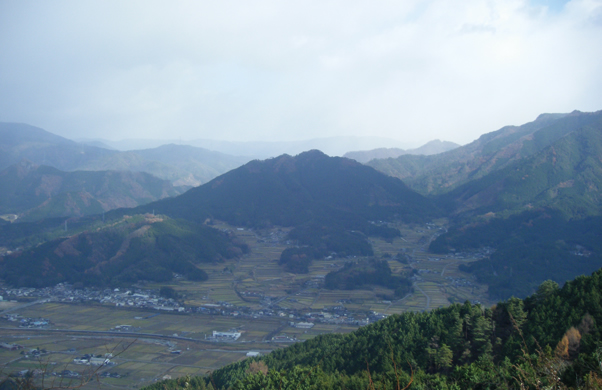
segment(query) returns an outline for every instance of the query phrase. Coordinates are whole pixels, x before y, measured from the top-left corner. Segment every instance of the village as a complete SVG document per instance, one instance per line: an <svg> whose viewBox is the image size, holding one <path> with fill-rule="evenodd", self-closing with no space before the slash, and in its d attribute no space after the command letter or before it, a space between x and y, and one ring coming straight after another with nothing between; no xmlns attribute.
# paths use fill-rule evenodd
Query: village
<svg viewBox="0 0 602 390"><path fill-rule="evenodd" d="M9 288L2 290L3 297L12 300L35 299L37 303L56 302L78 304L98 304L125 308L164 311L186 314L200 314L238 317L254 319L269 317L279 317L287 320L290 326L309 330L316 323L364 326L388 316L377 312L351 312L342 305L324 308L320 311L304 311L281 307L276 304L256 310L246 306L237 306L224 301L206 304L198 307L190 306L183 306L172 298L165 298L160 296L158 291L138 289L96 289L90 288L76 289L67 283L60 283L53 287L39 288ZM49 320L43 319L20 318L18 314L10 313L2 317L9 321L18 321L20 327L42 327L47 328L51 324ZM133 328L113 329L113 331L137 331Z"/></svg>

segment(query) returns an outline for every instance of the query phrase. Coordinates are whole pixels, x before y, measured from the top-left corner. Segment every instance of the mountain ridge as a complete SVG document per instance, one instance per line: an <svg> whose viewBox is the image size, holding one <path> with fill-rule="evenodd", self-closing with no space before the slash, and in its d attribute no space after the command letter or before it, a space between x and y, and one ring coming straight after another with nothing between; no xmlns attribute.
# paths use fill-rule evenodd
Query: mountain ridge
<svg viewBox="0 0 602 390"><path fill-rule="evenodd" d="M395 159L373 160L367 164L391 176L400 178L413 189L423 194L442 194L470 181L484 176L492 172L506 167L515 161L534 154L570 132L602 118L602 112L584 113L575 111L569 114L545 114L534 121L520 126L507 126L493 132L485 134L469 144L456 149L432 156L419 156L403 155Z"/></svg>
<svg viewBox="0 0 602 390"><path fill-rule="evenodd" d="M180 194L182 190L173 187L171 183L143 172L109 171L80 171L64 172L52 167L34 164L26 159L19 163L10 166L0 172L0 214L17 214L20 220L32 220L57 217L69 217L96 214L122 207L133 207L156 200Z"/></svg>
<svg viewBox="0 0 602 390"><path fill-rule="evenodd" d="M432 155L441 153L460 147L460 145L452 142L435 139L417 148L407 150L396 148L381 148L365 151L354 151L346 153L342 156L353 159L364 164L374 159L392 158L396 158L402 155L408 154L415 155Z"/></svg>
<svg viewBox="0 0 602 390"><path fill-rule="evenodd" d="M0 170L25 159L40 165L52 166L63 171L85 170L90 171L123 170L147 172L162 179L169 180L177 186L197 186L219 175L248 162L251 158L232 156L196 147L177 145L165 145L159 148L127 152L106 149L73 141L59 136L37 127L24 124L0 122Z"/></svg>

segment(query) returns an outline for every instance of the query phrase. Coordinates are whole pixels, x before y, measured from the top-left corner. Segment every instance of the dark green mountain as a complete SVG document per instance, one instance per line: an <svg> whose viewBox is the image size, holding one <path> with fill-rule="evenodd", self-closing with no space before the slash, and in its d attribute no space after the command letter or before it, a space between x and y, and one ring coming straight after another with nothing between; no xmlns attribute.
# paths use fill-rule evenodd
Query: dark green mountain
<svg viewBox="0 0 602 390"><path fill-rule="evenodd" d="M140 280L145 280L162 282L171 280L174 272L181 274L191 280L200 281L207 280L207 275L197 266L203 263L212 263L239 256L248 250L247 245L235 241L227 234L212 228L187 221L167 219L150 215L126 217L118 221L114 221L95 230L87 230L69 237L55 239L34 247L3 257L0 263L0 277L9 284L15 286L40 287L51 286L61 282L79 283L86 286L130 285Z"/></svg>
<svg viewBox="0 0 602 390"><path fill-rule="evenodd" d="M550 279L560 284L583 273L588 273L602 266L602 201L602 158L602 118L567 133L537 152L514 162L508 166L462 185L445 194L438 196L437 200L455 214L455 225L431 244L431 251L439 252L475 250L488 245L496 250L489 258L463 266L462 270L475 273L481 282L487 284L491 299L504 299L513 295L521 297L531 294L542 281ZM545 128L532 134L533 142L546 137L557 138ZM543 145L549 141L538 141Z"/></svg>
<svg viewBox="0 0 602 390"><path fill-rule="evenodd" d="M349 334L328 334L275 351L263 357L245 360L215 371L203 380L170 381L151 385L146 389L206 388L210 383L213 388L260 389L400 389L411 381L413 389L503 389L572 388L597 389L600 384L600 343L602 339L602 271L597 271L592 276L580 277L561 288L549 281L542 284L535 294L524 300L513 298L488 308L468 303L456 304L429 312L394 315ZM258 367L265 366L271 370L265 375Z"/></svg>
<svg viewBox="0 0 602 390"><path fill-rule="evenodd" d="M384 286L394 290L395 297L400 298L413 291L412 282L405 274L393 275L387 260L369 260L371 261L347 262L342 269L328 273L325 278L324 286L328 289L334 289L349 290L360 289L365 286L374 285ZM393 297L385 297L389 300Z"/></svg>
<svg viewBox="0 0 602 390"><path fill-rule="evenodd" d="M410 187L423 194L439 194L447 192L461 185L507 167L520 160L536 154L566 135L587 125L595 126L602 118L602 112L586 113L576 111L570 114L542 114L535 121L519 126L508 126L494 132L486 134L469 144L450 151L432 156L420 156L404 155L395 159L373 160L367 164L387 174L404 180Z"/></svg>
<svg viewBox="0 0 602 390"><path fill-rule="evenodd" d="M352 160L336 157L329 157L315 149L293 157L286 155L262 161L256 160L223 175L202 186L194 188L175 198L154 203L144 209L154 208L159 212L200 221L212 217L240 226L256 226L267 225L296 226L309 221L328 219L335 215L358 221L398 218L406 220L421 220L433 214L430 210L433 203L411 190L402 181L387 176Z"/></svg>
<svg viewBox="0 0 602 390"><path fill-rule="evenodd" d="M398 230L387 227L385 223L370 223L378 220L387 221L398 219L409 221L419 221L436 215L437 210L431 201L409 189L398 179L389 177L371 168L345 158L329 157L318 151L309 151L294 157L286 155L263 161L253 161L221 176L204 185L192 189L178 197L152 203L138 209L145 212L153 210L159 213L203 223L208 218L220 219L236 226L263 227L274 225L295 227L289 237L301 244L318 248L323 252L336 252L340 255L360 254L371 255L371 248L366 239L366 235L393 237L399 235Z"/></svg>
<svg viewBox="0 0 602 390"><path fill-rule="evenodd" d="M495 252L485 259L459 266L462 271L475 273L480 282L488 285L490 299L505 299L511 296L524 297L532 293L543 280L551 279L561 285L566 281L582 274L587 274L602 267L602 216L568 220L559 210L543 209L523 212L505 219L499 218L491 218L450 228L448 233L438 237L430 246L430 250L437 253L462 252L475 250L487 246L495 249Z"/></svg>
<svg viewBox="0 0 602 390"><path fill-rule="evenodd" d="M17 214L20 220L35 220L56 217L69 217L101 213L113 209L123 207L133 207L163 198L177 195L181 192L168 181L159 179L147 173L108 171L90 172L84 171L64 172L52 167L36 165L27 160L0 171L0 214Z"/></svg>
<svg viewBox="0 0 602 390"><path fill-rule="evenodd" d="M555 141L543 149L504 168L465 184L446 194L438 199L453 202L453 208L456 213L483 214L490 212L506 214L513 212L543 207L551 207L562 211L567 217L580 218L591 215L602 215L602 158L602 117L597 121L575 130ZM534 134L535 139L545 135L545 129Z"/></svg>

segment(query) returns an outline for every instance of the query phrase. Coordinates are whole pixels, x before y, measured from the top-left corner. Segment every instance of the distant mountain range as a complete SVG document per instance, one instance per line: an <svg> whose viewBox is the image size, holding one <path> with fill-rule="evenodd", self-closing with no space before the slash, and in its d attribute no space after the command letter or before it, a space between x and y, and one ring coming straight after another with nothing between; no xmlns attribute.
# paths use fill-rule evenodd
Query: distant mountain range
<svg viewBox="0 0 602 390"><path fill-rule="evenodd" d="M116 208L133 207L163 198L177 195L183 192L183 188L175 188L168 180L162 180L143 172L113 171L84 171L64 172L52 167L42 166L24 160L0 171L0 214L17 214L20 220L36 220L55 217L69 217L96 214Z"/></svg>
<svg viewBox="0 0 602 390"><path fill-rule="evenodd" d="M575 111L569 114L542 114L535 121L519 126L509 126L482 136L473 143L434 155L402 155L396 158L374 159L364 165L349 158L331 157L315 149L295 156L283 155L262 161L254 160L174 197L161 199L132 209L119 209L107 213L107 218L117 220L127 215L155 213L200 224L221 220L236 226L254 227L291 226L288 238L292 246L281 255L280 264L291 272L307 272L310 260L329 256L370 256L374 253L368 237L376 236L391 240L401 234L388 223L392 221L421 222L445 216L450 222L449 232L438 237L431 245L431 250L443 253L491 246L497 250L491 257L463 268L490 286L491 297L505 298L513 294L524 296L547 277L562 283L576 272L590 272L600 265L601 254L595 243L602 234L599 218L602 214L602 112L586 113ZM119 152L77 144L34 128L23 138L11 132L0 144L8 157L47 154L60 164L90 168L148 169L173 181L184 180L178 172L199 172L211 162L213 169L206 177L217 174L236 159L189 146L171 145L142 151ZM74 189L57 198L59 206L43 197L50 187L39 172L28 180L22 171L22 184L6 184L6 205L31 202L31 209L54 215L47 210L62 210L83 196ZM122 200L129 197L140 203L147 201L126 194L142 179L131 177L131 184L119 187ZM103 193L85 186L85 192L99 198L89 202L91 210L104 202ZM159 182L144 179L154 190L147 190L158 199L166 193ZM14 230L2 228L2 234L17 243ZM570 265L580 254L588 258L577 266ZM53 172L65 182L82 183ZM96 182L109 180L100 171ZM591 231L593 236L571 233ZM538 267L546 267L546 272L537 272ZM44 168L43 174L48 175L50 168ZM40 215L31 211L31 219Z"/></svg>
<svg viewBox="0 0 602 390"><path fill-rule="evenodd" d="M352 150L362 150L378 148L387 145L391 147L403 148L408 147L406 143L396 140L382 137L364 136L338 136L295 141L228 141L205 139L198 139L185 141L172 139L168 140L131 139L119 141L113 141L101 139L81 139L81 143L92 145L103 145L116 150L126 151L155 148L167 144L187 145L202 148L236 156L248 156L259 159L273 158L283 154L295 155L313 149L319 150L330 156L341 156Z"/></svg>
<svg viewBox="0 0 602 390"><path fill-rule="evenodd" d="M0 122L0 170L25 159L40 165L52 166L63 171L85 170L92 171L118 170L150 173L162 179L169 180L176 186L196 186L206 182L219 175L248 162L251 158L234 156L195 147L179 145L166 145L153 149L141 150L133 152L123 152L75 142L48 132L42 129L24 124Z"/></svg>
<svg viewBox="0 0 602 390"><path fill-rule="evenodd" d="M418 148L406 150L397 148L381 148L365 151L356 151L345 153L343 157L350 158L362 163L366 163L374 159L396 158L402 155L410 154L411 155L432 155L441 153L460 147L458 144L447 141L433 140Z"/></svg>
<svg viewBox="0 0 602 390"><path fill-rule="evenodd" d="M184 186L193 187L205 183L218 176L249 161L248 157L229 156L225 154L191 146L170 144L151 149L123 152L117 152L110 156L104 156L84 164L79 168L83 170L116 170L145 172L150 173L162 179L171 181L174 186Z"/></svg>

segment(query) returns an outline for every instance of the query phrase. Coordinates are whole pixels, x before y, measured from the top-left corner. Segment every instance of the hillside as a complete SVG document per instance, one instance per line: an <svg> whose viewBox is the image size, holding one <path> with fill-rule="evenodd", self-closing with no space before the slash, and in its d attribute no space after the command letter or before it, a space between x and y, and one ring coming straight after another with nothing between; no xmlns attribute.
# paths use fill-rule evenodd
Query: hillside
<svg viewBox="0 0 602 390"><path fill-rule="evenodd" d="M430 245L431 251L440 252L475 250L488 246L497 250L488 258L463 267L464 271L475 273L481 282L489 285L489 294L492 299L504 299L513 295L523 297L531 293L538 284L547 279L561 283L582 273L588 273L602 266L602 249L599 245L602 228L600 221L602 213L602 200L599 190L602 186L602 121L598 121L569 133L538 152L507 167L470 182L436 198L440 204L444 204L455 213L455 226Z"/></svg>
<svg viewBox="0 0 602 390"><path fill-rule="evenodd" d="M101 171L114 170L140 172L145 172L162 179L171 181L175 186L197 186L249 161L249 157L238 157L191 146L175 145L165 145L152 149L123 152L75 142L53 134L39 128L23 124L7 123L0 123L0 170L26 159L36 164L50 166L63 171Z"/></svg>
<svg viewBox="0 0 602 390"><path fill-rule="evenodd" d="M550 279L560 284L579 275L589 273L602 267L602 241L600 237L602 230L602 216L568 220L558 211L551 208L524 212L505 219L497 218L487 218L473 223L450 228L448 233L440 236L430 244L430 251L437 253L464 252L486 247L494 248L495 252L488 257L469 264L461 265L460 269L466 272L475 273L480 282L488 285L491 299L505 299L513 296L524 297L532 293L542 281Z"/></svg>
<svg viewBox="0 0 602 390"><path fill-rule="evenodd" d="M513 298L487 309L467 302L423 313L407 313L392 316L349 334L337 334L325 335L275 351L264 357L249 359L225 367L214 372L202 383L195 380L193 388L203 388L210 383L215 388L254 389L365 389L376 383L377 388L400 389L412 380L413 388L465 389L523 388L583 386L588 382L592 389L599 380L599 345L601 338L602 309L600 291L602 287L602 271L598 270L592 276L580 277L560 288L553 282L544 282L534 295L524 300ZM168 381L150 386L146 389L175 389L185 386L181 381Z"/></svg>
<svg viewBox="0 0 602 390"><path fill-rule="evenodd" d="M159 179L147 173L109 171L89 172L84 171L66 172L47 166L39 166L27 161L23 161L0 171L0 214L17 214L20 220L37 220L45 218L78 216L101 213L115 208L132 207L179 194L181 190L173 187L169 181Z"/></svg>
<svg viewBox="0 0 602 390"><path fill-rule="evenodd" d="M185 221L168 219L149 215L139 215L104 224L95 230L88 230L66 237L55 239L31 248L5 256L0 264L0 276L11 286L44 287L63 282L77 283L82 286L103 286L130 285L141 280L163 282L172 280L174 272L182 275L190 280L199 281L207 280L207 276L197 265L204 263L220 262L225 258L233 258L241 255L249 249L246 245L233 240L229 235L212 228Z"/></svg>
<svg viewBox="0 0 602 390"><path fill-rule="evenodd" d="M585 126L594 124L602 120L602 112L588 113L575 111L570 114L542 114L535 121L519 126L508 126L494 132L486 134L469 144L447 152L432 156L418 156L404 155L395 159L377 160L371 161L367 164L378 170L392 176L402 179L413 189L424 194L439 194L447 192L461 185L507 167L519 160L534 155L566 135Z"/></svg>
<svg viewBox="0 0 602 390"><path fill-rule="evenodd" d="M145 208L153 207L161 212L174 214L179 217L202 221L210 216L240 226L255 226L266 224L285 226L295 226L311 220L328 219L332 213L355 220L371 220L388 219L395 216L404 220L422 219L431 215L431 202L408 188L400 180L386 176L370 168L348 159L329 156L314 150L293 157L286 155L262 161L256 160L223 175L202 186L195 188L175 198L154 203Z"/></svg>
<svg viewBox="0 0 602 390"><path fill-rule="evenodd" d="M295 228L288 236L300 244L320 248L322 252L336 252L340 255L371 255L371 249L365 235L392 237L399 236L399 231L387 227L385 223L369 223L373 221L399 219L407 221L419 221L436 215L437 209L432 202L411 190L399 180L385 175L349 159L328 156L318 151L309 151L294 157L286 155L263 161L253 161L221 176L204 185L192 189L177 197L156 202L139 208L142 213L153 209L159 213L200 222L212 217L237 226L260 227L275 225Z"/></svg>
<svg viewBox="0 0 602 390"><path fill-rule="evenodd" d="M522 159L507 167L489 174L479 179L473 180L440 197L442 201L453 202L455 213L484 214L488 212L499 212L507 214L511 212L543 207L551 207L562 211L567 217L580 218L590 215L602 215L602 198L599 190L602 186L602 117L600 120L578 129L555 141L550 145L530 156Z"/></svg>
<svg viewBox="0 0 602 390"><path fill-rule="evenodd" d="M81 166L91 160L115 155L118 152L93 146L81 144L53 134L39 128L25 124L0 122L0 170L4 169L25 159L37 164L51 166L64 171L77 170Z"/></svg>
<svg viewBox="0 0 602 390"><path fill-rule="evenodd" d="M379 159L396 158L402 155L410 154L411 155L432 155L442 153L459 147L460 145L447 141L433 140L418 148L405 150L397 148L381 148L365 151L354 151L345 153L344 157L356 160L361 163L366 163L374 159Z"/></svg>

